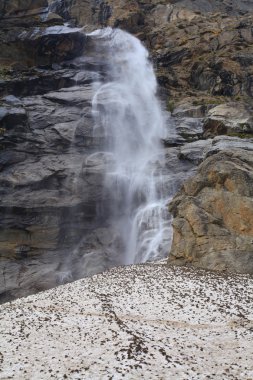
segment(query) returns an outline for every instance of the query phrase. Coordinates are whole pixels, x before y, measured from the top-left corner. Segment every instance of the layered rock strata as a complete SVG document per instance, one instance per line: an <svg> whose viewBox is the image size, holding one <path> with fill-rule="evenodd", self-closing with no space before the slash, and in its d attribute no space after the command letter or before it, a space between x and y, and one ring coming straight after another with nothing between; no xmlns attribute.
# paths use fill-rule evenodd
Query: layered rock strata
<svg viewBox="0 0 253 380"><path fill-rule="evenodd" d="M120 246L117 242L118 238L108 222L109 200L103 189L104 174L108 163L108 157L103 153L104 136L98 131L94 134L91 106L93 94L93 86L106 80L106 55L98 50L90 36L85 35L83 29L63 25L63 17L69 17L63 12L62 3L54 2L41 9L40 3L34 3L32 10L26 2L18 2L11 10L10 4L1 15L0 23L2 27L0 39L3 53L0 57L2 68L0 75L0 170L1 192L0 211L1 215L0 228L0 293L1 302L17 297L53 287L62 283L100 272L122 262ZM179 151L177 137L172 141L166 141L166 169L169 174L164 178L173 195L194 166L191 162L181 162L178 156ZM119 247L116 258L111 252L111 247L117 243ZM52 13L54 10L61 13L58 20ZM103 208L103 216L98 212Z"/></svg>
<svg viewBox="0 0 253 380"><path fill-rule="evenodd" d="M90 47L89 41L81 29L64 26L61 17L55 17L48 8L48 2L33 2L32 6L26 2L19 1L11 4L4 3L0 21L2 26L0 39L1 43L0 97L0 170L1 192L0 210L1 214L0 231L0 297L2 301L52 287L63 282L102 270L108 267L106 253L101 251L102 243L105 232L101 231L94 235L93 230L97 227L96 210L101 198L103 173L105 164L102 157L92 160L88 158L101 144L101 137L93 135L91 115L92 86L94 82L103 80L103 65L98 59L86 54ZM86 257L82 265L82 252L86 252ZM75 267L75 274L69 271ZM92 257L91 250L96 252ZM103 221L99 225L102 229Z"/></svg>

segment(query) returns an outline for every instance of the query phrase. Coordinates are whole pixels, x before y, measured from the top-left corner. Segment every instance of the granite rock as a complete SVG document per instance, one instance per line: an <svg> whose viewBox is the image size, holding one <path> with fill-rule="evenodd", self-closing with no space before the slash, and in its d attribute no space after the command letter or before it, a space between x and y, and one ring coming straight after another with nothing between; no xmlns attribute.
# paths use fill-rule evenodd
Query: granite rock
<svg viewBox="0 0 253 380"><path fill-rule="evenodd" d="M245 149L236 149L222 150L218 153L212 155L203 161L198 170L197 174L184 183L183 187L177 194L170 205L170 210L174 216L173 227L174 231L172 248L169 257L169 263L187 264L208 269L234 271L240 273L253 273L253 254L252 247L253 225L253 204L252 200L253 178L253 152Z"/></svg>

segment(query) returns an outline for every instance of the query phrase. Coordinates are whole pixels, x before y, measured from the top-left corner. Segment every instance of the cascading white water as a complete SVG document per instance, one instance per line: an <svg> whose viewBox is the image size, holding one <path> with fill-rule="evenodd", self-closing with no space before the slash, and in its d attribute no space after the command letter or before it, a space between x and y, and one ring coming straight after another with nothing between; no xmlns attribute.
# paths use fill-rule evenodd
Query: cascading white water
<svg viewBox="0 0 253 380"><path fill-rule="evenodd" d="M99 46L105 57L105 61L108 65L107 81L96 86L92 104L95 123L94 134L103 135L105 143L104 150L110 164L107 163L104 183L105 191L105 199L109 199L109 223L117 233L119 245L113 249L122 251L122 264L128 264L147 261L166 256L169 251L170 238L171 234L169 217L167 209L168 197L163 181L164 163L165 163L163 149L161 141L166 136L165 123L161 106L156 96L157 84L153 68L148 58L148 51L137 38L119 29L107 28L93 32L91 36L99 41Z"/></svg>

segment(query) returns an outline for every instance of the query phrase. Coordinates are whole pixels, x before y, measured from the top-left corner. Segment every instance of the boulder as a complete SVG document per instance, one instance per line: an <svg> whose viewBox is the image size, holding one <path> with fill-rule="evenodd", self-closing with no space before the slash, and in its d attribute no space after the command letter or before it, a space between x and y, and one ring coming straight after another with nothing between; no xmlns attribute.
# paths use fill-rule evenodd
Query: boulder
<svg viewBox="0 0 253 380"><path fill-rule="evenodd" d="M224 271L232 271L240 273L253 273L253 251L252 246L253 222L253 152L240 149L222 150L208 157L200 166L196 175L186 182L170 204L170 210L174 217L173 228L174 232L172 248L169 258L169 264L187 264L208 269Z"/></svg>
<svg viewBox="0 0 253 380"><path fill-rule="evenodd" d="M59 103L67 105L80 105L80 104L84 106L88 103L90 106L93 93L92 86L93 85L79 86L81 85L69 88L64 88L55 92L50 92L45 95L44 94L44 98L48 99L57 103Z"/></svg>
<svg viewBox="0 0 253 380"><path fill-rule="evenodd" d="M206 108L204 104L195 105L191 103L185 102L183 102L180 104L173 110L172 115L175 117L184 117L201 118L205 116Z"/></svg>
<svg viewBox="0 0 253 380"><path fill-rule="evenodd" d="M202 140L198 140L193 142L185 143L181 148L180 146L178 157L182 160L186 160L191 162L196 165L200 164L203 160L212 155L225 150L236 149L241 149L251 151L253 151L253 139L243 139L238 137L222 136L218 136L213 139Z"/></svg>
<svg viewBox="0 0 253 380"><path fill-rule="evenodd" d="M174 118L175 126L176 126L176 130L180 137L184 139L186 143L187 142L191 142L199 139L202 138L203 134L203 120L199 118L189 117L182 117L184 118L178 117L180 118Z"/></svg>
<svg viewBox="0 0 253 380"><path fill-rule="evenodd" d="M209 140L212 142L211 146L206 150L205 155L203 158L205 158L214 154L225 150L236 149L242 149L248 151L253 151L253 138L249 139L237 137L225 136L218 136L213 139Z"/></svg>
<svg viewBox="0 0 253 380"><path fill-rule="evenodd" d="M195 164L200 164L203 160L205 156L210 149L212 145L212 141L213 140L210 139L206 140L200 140L185 144L180 149L179 158L185 160L187 160Z"/></svg>
<svg viewBox="0 0 253 380"><path fill-rule="evenodd" d="M204 137L208 138L213 137L218 135L235 134L242 134L240 135L251 134L253 135L253 111L243 103L237 102L230 102L232 103L222 104L217 106L211 109L208 113L203 125L204 133Z"/></svg>
<svg viewBox="0 0 253 380"><path fill-rule="evenodd" d="M27 121L27 115L25 109L22 107L17 107L13 108L9 107L0 107L0 126L3 130L12 128L15 126L26 125Z"/></svg>

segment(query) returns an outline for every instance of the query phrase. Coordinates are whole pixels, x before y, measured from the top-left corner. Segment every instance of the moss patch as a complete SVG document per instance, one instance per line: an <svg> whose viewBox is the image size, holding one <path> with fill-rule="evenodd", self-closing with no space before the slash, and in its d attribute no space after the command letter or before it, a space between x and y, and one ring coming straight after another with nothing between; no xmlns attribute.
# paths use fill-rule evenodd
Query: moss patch
<svg viewBox="0 0 253 380"><path fill-rule="evenodd" d="M1 66L3 67L0 66L0 80L6 80L10 78L10 71L9 67L5 67Z"/></svg>
<svg viewBox="0 0 253 380"><path fill-rule="evenodd" d="M250 139L250 138L252 139L253 138L253 134L251 133L245 133L230 132L226 134L231 137L238 137L242 139Z"/></svg>
<svg viewBox="0 0 253 380"><path fill-rule="evenodd" d="M173 100L169 100L167 104L167 110L172 113L174 111L175 107L175 102Z"/></svg>
<svg viewBox="0 0 253 380"><path fill-rule="evenodd" d="M195 106L204 105L218 105L226 103L229 100L227 100L223 97L217 97L213 98L207 98L197 99L193 100L192 104Z"/></svg>

